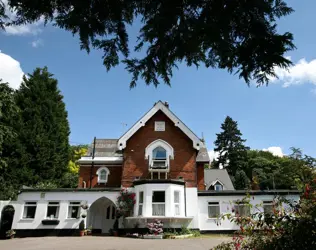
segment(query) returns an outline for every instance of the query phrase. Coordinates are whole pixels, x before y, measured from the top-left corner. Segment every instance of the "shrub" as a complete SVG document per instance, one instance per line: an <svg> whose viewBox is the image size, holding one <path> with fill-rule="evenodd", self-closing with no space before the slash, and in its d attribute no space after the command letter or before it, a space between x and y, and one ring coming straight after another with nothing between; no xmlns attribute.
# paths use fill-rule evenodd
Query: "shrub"
<svg viewBox="0 0 316 250"><path fill-rule="evenodd" d="M122 189L120 192L119 196L117 198L117 214L118 218L120 216L126 217L130 216L133 210L134 206L134 205L136 202L135 197L135 193L131 192L130 192L126 189Z"/></svg>
<svg viewBox="0 0 316 250"><path fill-rule="evenodd" d="M273 214L269 216L265 215L261 212L255 213L248 217L243 217L239 216L233 217L230 215L225 215L221 218L227 218L239 225L240 229L236 233L233 238L233 242L221 244L213 249L219 250L244 250L248 249L265 250L283 250L287 249L296 250L302 249L307 250L316 250L316 225L315 221L316 215L316 177L313 181L305 186L304 192L298 204L281 198L277 199L274 205ZM280 209L285 202L287 204L288 210ZM248 200L249 205L249 196L242 201L244 202Z"/></svg>

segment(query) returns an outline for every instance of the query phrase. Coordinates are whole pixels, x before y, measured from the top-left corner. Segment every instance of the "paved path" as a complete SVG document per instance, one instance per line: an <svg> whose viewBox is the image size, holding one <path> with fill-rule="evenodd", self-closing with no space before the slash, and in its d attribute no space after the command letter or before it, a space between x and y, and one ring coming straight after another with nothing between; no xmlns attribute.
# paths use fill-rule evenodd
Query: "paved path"
<svg viewBox="0 0 316 250"><path fill-rule="evenodd" d="M115 237L101 237L88 236L84 237L52 237L30 238L26 238L7 240L0 240L0 250L13 250L17 249L26 250L85 250L138 250L142 249L163 250L174 250L178 249L185 250L204 250L209 249L219 244L224 241L228 241L231 239L227 237L218 237L214 236L207 238L176 239L172 240L152 240L138 239Z"/></svg>

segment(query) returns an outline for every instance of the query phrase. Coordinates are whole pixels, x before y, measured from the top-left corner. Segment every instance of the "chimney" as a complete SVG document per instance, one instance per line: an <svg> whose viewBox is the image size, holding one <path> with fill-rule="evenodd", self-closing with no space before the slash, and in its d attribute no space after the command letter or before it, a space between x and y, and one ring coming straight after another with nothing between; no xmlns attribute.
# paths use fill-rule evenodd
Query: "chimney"
<svg viewBox="0 0 316 250"><path fill-rule="evenodd" d="M170 103L166 102L163 104L168 108L169 108L169 104Z"/></svg>

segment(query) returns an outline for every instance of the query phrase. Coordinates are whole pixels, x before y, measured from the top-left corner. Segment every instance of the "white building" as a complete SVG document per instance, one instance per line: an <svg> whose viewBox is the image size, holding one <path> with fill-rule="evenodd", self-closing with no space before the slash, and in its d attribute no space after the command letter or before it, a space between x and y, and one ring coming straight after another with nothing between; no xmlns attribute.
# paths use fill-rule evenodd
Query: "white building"
<svg viewBox="0 0 316 250"><path fill-rule="evenodd" d="M133 213L124 221L120 219L119 224L120 230L130 230L136 227L140 229L145 228L147 223L156 218L162 219L166 228L179 228L183 226L203 231L226 231L238 229L236 225L227 220L223 221L218 225L218 216L223 213L231 213L234 208L245 214L253 212L235 203L248 193L252 196L251 204L262 204L262 209L270 209L274 197L280 195L293 200L299 200L299 191L289 190L257 191L235 190L226 170L218 170L204 169L209 160L207 150L203 141L199 138L177 117L170 110L168 104L159 101L119 139L96 139L95 146L91 145L87 155L80 160L80 170L78 188L74 189L23 189L15 202L0 202L0 212L5 207L12 205L15 211L12 227L17 232L17 236L46 235L72 235L77 233L80 221L84 220L87 227L91 226L94 233L108 233L113 227L116 217L116 201L122 187L136 194L136 200Z"/></svg>

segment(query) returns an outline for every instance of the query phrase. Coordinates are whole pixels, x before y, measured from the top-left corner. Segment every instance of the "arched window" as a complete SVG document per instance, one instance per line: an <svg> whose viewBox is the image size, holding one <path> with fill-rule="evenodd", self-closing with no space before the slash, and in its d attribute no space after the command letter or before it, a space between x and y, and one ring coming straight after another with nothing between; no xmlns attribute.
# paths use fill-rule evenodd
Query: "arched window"
<svg viewBox="0 0 316 250"><path fill-rule="evenodd" d="M96 174L97 174L98 178L98 183L107 183L108 179L108 176L110 173L108 169L109 168L104 167L100 167L102 168L99 168Z"/></svg>
<svg viewBox="0 0 316 250"><path fill-rule="evenodd" d="M159 146L155 148L152 153L152 168L166 168L168 167L167 160L167 152L163 147Z"/></svg>
<svg viewBox="0 0 316 250"><path fill-rule="evenodd" d="M170 159L174 159L174 151L171 145L167 143L167 142L160 139L158 139L147 146L145 150L145 159L148 159L149 167L152 170L156 169L160 171L168 171L169 169L170 163Z"/></svg>

